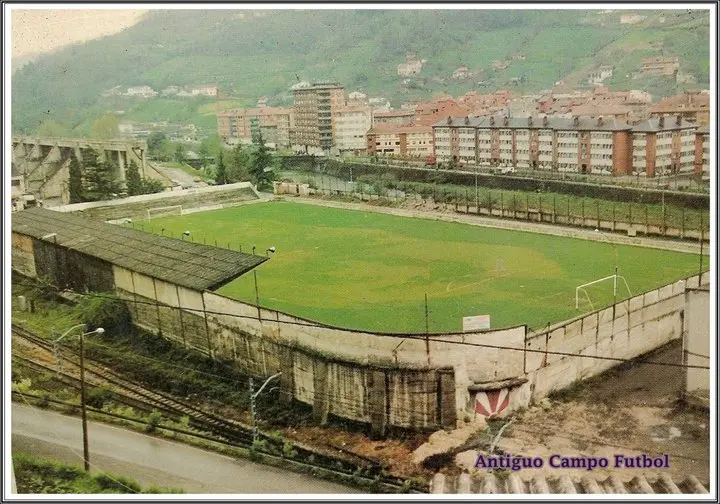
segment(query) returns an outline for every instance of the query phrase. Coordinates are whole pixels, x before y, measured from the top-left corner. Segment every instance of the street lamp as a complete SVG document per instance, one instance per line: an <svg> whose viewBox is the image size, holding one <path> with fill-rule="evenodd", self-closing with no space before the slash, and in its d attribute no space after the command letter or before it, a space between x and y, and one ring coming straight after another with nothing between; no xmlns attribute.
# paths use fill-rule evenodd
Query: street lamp
<svg viewBox="0 0 720 504"><path fill-rule="evenodd" d="M267 249L266 250L266 256L269 257L269 253L274 253L276 252L276 248L273 246L272 246Z"/></svg>
<svg viewBox="0 0 720 504"><path fill-rule="evenodd" d="M184 242L184 238L186 237L189 237L191 233L189 232L191 231L187 230L185 231L184 231L181 237L181 238Z"/></svg>
<svg viewBox="0 0 720 504"><path fill-rule="evenodd" d="M251 376L249 379L250 396L250 400L252 420L252 429L253 443L257 440L258 432L256 420L256 406L255 401L258 396L263 390L271 380L280 376L283 373L279 372L274 375L270 376L263 384L257 392L253 392L253 379Z"/></svg>
<svg viewBox="0 0 720 504"><path fill-rule="evenodd" d="M84 468L87 473L90 469L89 458L89 447L87 425L86 398L86 391L84 375L84 337L93 334L103 334L105 331L101 326L92 331L80 333L80 369L81 391L81 402L82 420L83 440L84 462ZM76 329L80 328L87 329L87 324L78 324L69 329L53 342L55 346L67 335Z"/></svg>

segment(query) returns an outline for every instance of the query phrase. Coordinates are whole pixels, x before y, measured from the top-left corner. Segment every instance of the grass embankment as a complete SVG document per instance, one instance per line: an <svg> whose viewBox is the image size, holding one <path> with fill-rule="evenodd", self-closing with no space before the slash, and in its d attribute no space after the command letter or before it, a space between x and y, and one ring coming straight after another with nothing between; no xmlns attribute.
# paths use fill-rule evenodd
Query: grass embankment
<svg viewBox="0 0 720 504"><path fill-rule="evenodd" d="M696 273L699 265L696 255L600 242L486 228L462 224L399 217L375 213L334 209L287 202L272 202L183 216L158 219L143 224L143 230L159 233L162 228L176 236L189 229L195 242L240 247L248 253L255 244L258 255L274 245L278 252L257 271L260 305L339 326L374 330L425 332L425 292L429 297L429 331L461 330L463 316L490 314L492 328L523 324L536 327L570 318L580 313L575 308L575 286L613 274L616 263L634 295ZM253 275L246 275L220 289L220 293L255 303ZM596 308L612 302L612 281L587 290ZM629 297L624 287L617 298ZM580 311L591 310L587 302Z"/></svg>
<svg viewBox="0 0 720 504"><path fill-rule="evenodd" d="M104 473L96 474L88 474L81 467L43 458L35 457L22 453L13 453L13 462L18 494L161 494L172 494L185 493L182 489L156 487L141 488L138 483L128 478Z"/></svg>

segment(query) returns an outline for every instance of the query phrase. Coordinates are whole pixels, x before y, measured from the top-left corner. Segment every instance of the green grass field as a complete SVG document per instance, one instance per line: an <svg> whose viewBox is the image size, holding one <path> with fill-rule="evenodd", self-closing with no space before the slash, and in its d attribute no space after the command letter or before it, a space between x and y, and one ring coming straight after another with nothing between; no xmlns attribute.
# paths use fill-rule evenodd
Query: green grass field
<svg viewBox="0 0 720 504"><path fill-rule="evenodd" d="M430 332L462 330L462 316L490 314L492 328L526 324L535 329L580 314L575 308L575 286L613 274L616 260L634 295L696 273L700 265L696 255L531 233L500 230L454 223L399 217L376 213L335 209L297 203L271 202L154 220L134 225L148 231L179 237L184 230L190 230L194 241L251 252L254 244L258 255L273 245L278 251L257 270L260 305L341 327L398 332L425 332L425 293L428 297ZM253 275L246 275L220 289L218 293L254 303ZM612 303L612 280L587 290L596 308ZM590 304L581 302L580 311L591 311ZM629 297L624 287L617 298Z"/></svg>

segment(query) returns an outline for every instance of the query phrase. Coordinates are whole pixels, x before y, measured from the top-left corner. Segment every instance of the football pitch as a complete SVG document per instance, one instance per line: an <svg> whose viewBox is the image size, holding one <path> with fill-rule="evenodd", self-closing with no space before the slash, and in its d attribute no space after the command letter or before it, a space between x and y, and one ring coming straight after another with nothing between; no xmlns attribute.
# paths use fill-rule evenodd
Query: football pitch
<svg viewBox="0 0 720 504"><path fill-rule="evenodd" d="M634 295L698 273L698 255L584 240L359 211L337 209L297 203L277 201L150 220L141 224L143 230L178 238L187 229L193 241L251 252L254 245L258 254L266 254L267 248L276 247L269 261L257 268L260 305L335 326L389 332L426 332L426 293L428 331L461 331L463 316L490 315L492 329L525 324L535 329L593 310L584 295L577 311L575 307L575 287L613 274L616 263ZM218 290L220 294L255 303L253 275L248 273ZM595 309L613 303L612 280L588 287L587 293ZM618 300L629 296L623 282L618 282Z"/></svg>

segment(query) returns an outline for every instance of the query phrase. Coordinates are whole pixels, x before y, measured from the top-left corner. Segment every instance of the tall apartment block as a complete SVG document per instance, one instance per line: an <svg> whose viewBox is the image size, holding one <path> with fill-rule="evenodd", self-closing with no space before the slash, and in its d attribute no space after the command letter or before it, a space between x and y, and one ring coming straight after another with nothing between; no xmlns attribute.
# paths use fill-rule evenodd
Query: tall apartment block
<svg viewBox="0 0 720 504"><path fill-rule="evenodd" d="M293 106L294 126L291 132L291 145L314 147L318 147L324 150L330 150L336 143L336 129L335 118L337 110L345 105L344 87L338 83L318 83L293 88Z"/></svg>

